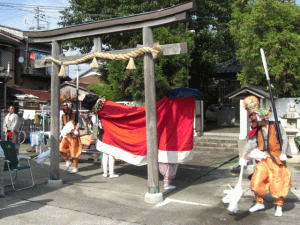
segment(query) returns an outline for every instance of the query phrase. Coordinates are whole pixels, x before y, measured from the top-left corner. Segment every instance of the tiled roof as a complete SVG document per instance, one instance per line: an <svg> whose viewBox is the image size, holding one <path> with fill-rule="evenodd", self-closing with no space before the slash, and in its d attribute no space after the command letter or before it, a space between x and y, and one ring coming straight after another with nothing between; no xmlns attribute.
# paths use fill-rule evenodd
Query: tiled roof
<svg viewBox="0 0 300 225"><path fill-rule="evenodd" d="M24 35L23 37L23 31L22 31L18 29L6 26L0 24L0 31L2 31L6 33L8 33L16 37L19 37L17 38L21 40L22 38L23 40Z"/></svg>
<svg viewBox="0 0 300 225"><path fill-rule="evenodd" d="M241 88L225 96L226 97L230 99L237 98L243 98L249 95L254 95L260 98L270 98L270 97L269 93L266 92L259 87L253 85L247 84Z"/></svg>
<svg viewBox="0 0 300 225"><path fill-rule="evenodd" d="M227 61L219 64L220 65L217 65L214 71L217 73L237 73L241 71L242 68L242 64L241 66L238 61L234 58L232 59Z"/></svg>
<svg viewBox="0 0 300 225"><path fill-rule="evenodd" d="M51 95L50 91L37 90L31 89L24 89L20 87L12 86L8 86L8 90L9 88L14 94L25 95L32 95L38 97L38 99L34 98L33 99L41 101L47 101L47 102L51 100Z"/></svg>
<svg viewBox="0 0 300 225"><path fill-rule="evenodd" d="M67 81L63 83L62 82L61 87L68 85L75 87L76 87L76 82L72 81ZM86 83L81 83L80 81L79 86L79 88L86 90L86 87L89 85Z"/></svg>
<svg viewBox="0 0 300 225"><path fill-rule="evenodd" d="M17 36L15 36L15 35L2 30L0 30L0 41L4 43L9 43L13 44L18 45L21 43L22 39Z"/></svg>

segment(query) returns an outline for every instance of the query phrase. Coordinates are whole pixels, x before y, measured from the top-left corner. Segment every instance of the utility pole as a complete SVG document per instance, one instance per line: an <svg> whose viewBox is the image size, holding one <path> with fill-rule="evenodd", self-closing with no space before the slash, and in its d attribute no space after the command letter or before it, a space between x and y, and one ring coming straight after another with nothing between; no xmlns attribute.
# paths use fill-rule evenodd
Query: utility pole
<svg viewBox="0 0 300 225"><path fill-rule="evenodd" d="M35 10L35 14L34 18L36 19L36 26L37 24L36 28L37 30L41 30L43 28L40 25L40 21L48 22L45 19L45 15L43 9L42 11L38 5Z"/></svg>
<svg viewBox="0 0 300 225"><path fill-rule="evenodd" d="M38 30L40 30L40 9L38 5L35 10L35 17L34 17L36 20L37 25L36 28Z"/></svg>

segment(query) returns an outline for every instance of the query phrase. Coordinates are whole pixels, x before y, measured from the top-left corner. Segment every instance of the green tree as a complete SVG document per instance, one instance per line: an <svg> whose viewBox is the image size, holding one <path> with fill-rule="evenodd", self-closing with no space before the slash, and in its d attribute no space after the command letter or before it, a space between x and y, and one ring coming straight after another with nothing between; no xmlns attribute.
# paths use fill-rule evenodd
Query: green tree
<svg viewBox="0 0 300 225"><path fill-rule="evenodd" d="M177 4L185 2L181 0L158 1L124 0L104 0L100 1L88 0L83 1L77 0L70 0L71 7L63 11L60 24L65 27L73 25L116 17L125 16L146 12L168 7ZM128 61L107 61L106 66L101 69L104 84L105 90L112 90L109 95L113 100L144 100L143 59L134 59L137 69L129 73L125 70ZM171 57L159 56L155 61L155 77L157 99L161 98L167 94L168 90L182 86L186 86L189 80L188 71L190 60L188 55L172 56ZM178 24L168 27L161 27L153 29L155 41L161 44L165 44L188 41L191 47L193 46L193 34L189 32L184 24ZM137 44L142 44L142 32L122 32L124 33L101 36L102 41L107 50L114 49L120 49L136 47ZM80 48L81 52L85 53L90 51L92 46L92 40L86 38L83 40L79 40L65 43L65 48L71 49L76 48ZM98 93L100 88L96 88Z"/></svg>
<svg viewBox="0 0 300 225"><path fill-rule="evenodd" d="M212 103L216 103L218 99L215 92L212 94L213 89L209 86L213 83L214 79L218 80L215 70L217 64L230 60L235 57L234 46L234 42L228 26L231 19L231 5L234 0L197 0L197 11L195 12L194 19L190 23L191 28L195 30L194 43L195 47L190 56L192 60L191 64L190 73L191 79L188 86L195 88L200 88L203 94L204 105L207 106Z"/></svg>
<svg viewBox="0 0 300 225"><path fill-rule="evenodd" d="M188 68L190 64L190 58L188 54L183 54L185 55L159 56L155 61L155 74L156 94L157 100L167 95L168 91L175 88L188 85L189 78L188 73ZM123 100L135 100L140 101L144 99L144 94L143 58L136 58L134 61L137 69L130 72L126 71L127 61L110 61L107 68L107 80L109 84L121 91L119 96ZM158 42L161 44L184 42L184 41L189 43L191 49L193 45L193 34L186 31L185 25L177 25L171 29L168 27L162 27L153 29L154 37L154 42Z"/></svg>
<svg viewBox="0 0 300 225"><path fill-rule="evenodd" d="M227 25L230 18L230 9L232 0L196 0L197 10L187 23L161 27L153 29L155 42L162 44L166 44L180 42L187 42L189 46L189 54L170 56L159 56L155 61L155 72L156 94L158 100L166 95L169 90L182 86L187 86L199 88L200 85L205 85L209 81L213 71L214 66L218 63L232 58L233 54L233 44ZM59 24L63 26L68 26L116 17L125 16L151 11L172 6L186 2L186 0L156 0L158 1L139 0L70 0L71 7L62 12L61 20ZM134 59L137 69L129 74L125 69L128 62L118 61L107 61L101 71L103 82L112 91L110 97L119 100L144 100L143 59ZM107 50L114 49L134 48L137 44L142 44L142 36L141 32L122 32L124 33L102 36L102 41ZM81 52L85 53L90 51L92 46L92 39L85 39L66 43L64 48L80 48Z"/></svg>
<svg viewBox="0 0 300 225"><path fill-rule="evenodd" d="M300 70L300 53L298 49L300 48L300 37L299 24L300 8L296 6L295 1L271 0L237 0L233 6L233 16L230 26L231 32L235 39L238 59L243 66L243 71L237 76L241 83L248 83L266 87L267 85L260 53L260 47L265 51L272 83L274 87L273 93L280 97L289 97L299 95L300 91L299 87L300 81L299 68Z"/></svg>
<svg viewBox="0 0 300 225"><path fill-rule="evenodd" d="M93 83L89 85L88 84L88 89L90 89L94 91L94 93L100 96L104 97L108 100L116 101L120 100L119 94L117 89L113 89L111 85L107 84L97 84Z"/></svg>
<svg viewBox="0 0 300 225"><path fill-rule="evenodd" d="M64 27L87 23L119 17L129 16L141 13L147 12L164 8L178 4L187 2L183 0L112 0L69 0L70 7L60 12L61 16L58 25ZM137 40L132 40L132 35L129 33L120 33L122 34L117 34L102 36L102 40L103 44L109 48L116 49L125 48L136 44L135 41ZM74 49L79 48L82 53L86 53L90 51L93 45L93 42L92 38L85 38L80 40L75 40L66 43L64 47L67 49Z"/></svg>

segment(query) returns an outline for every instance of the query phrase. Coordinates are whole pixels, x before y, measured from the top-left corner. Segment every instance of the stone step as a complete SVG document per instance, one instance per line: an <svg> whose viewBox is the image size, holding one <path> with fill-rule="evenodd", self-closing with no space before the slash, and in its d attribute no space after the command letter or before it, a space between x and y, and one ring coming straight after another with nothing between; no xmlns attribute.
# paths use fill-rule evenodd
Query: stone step
<svg viewBox="0 0 300 225"><path fill-rule="evenodd" d="M218 137L223 138L221 137L227 138L225 137L233 138L237 138L238 140L239 136L239 133L224 133L218 132L220 133L216 132L204 132L202 136L203 137Z"/></svg>
<svg viewBox="0 0 300 225"><path fill-rule="evenodd" d="M199 141L196 145L196 146L201 147L221 147L234 148L238 148L238 143L236 142L221 142L205 141Z"/></svg>
<svg viewBox="0 0 300 225"><path fill-rule="evenodd" d="M204 133L204 135L199 137L195 137L194 140L194 149L193 149L196 153L199 152L203 152L203 154L214 155L219 155L220 152L228 154L237 154L239 153L238 144L239 138L239 134L235 133Z"/></svg>
<svg viewBox="0 0 300 225"><path fill-rule="evenodd" d="M239 138L239 136L231 135L233 136L228 135L224 136L225 135L204 135L196 138L205 139L214 139L229 140L238 140Z"/></svg>
<svg viewBox="0 0 300 225"><path fill-rule="evenodd" d="M238 138L232 137L234 138L230 137L221 137L211 136L207 137L204 136L200 137L195 137L194 140L194 144L197 145L203 143L226 143L231 144L235 143L234 144L238 143Z"/></svg>
<svg viewBox="0 0 300 225"><path fill-rule="evenodd" d="M204 146L206 147L202 146L194 146L193 151L210 152L212 154L218 154L218 152L233 152L238 153L239 151L240 150L236 147L232 148L224 147L218 147Z"/></svg>

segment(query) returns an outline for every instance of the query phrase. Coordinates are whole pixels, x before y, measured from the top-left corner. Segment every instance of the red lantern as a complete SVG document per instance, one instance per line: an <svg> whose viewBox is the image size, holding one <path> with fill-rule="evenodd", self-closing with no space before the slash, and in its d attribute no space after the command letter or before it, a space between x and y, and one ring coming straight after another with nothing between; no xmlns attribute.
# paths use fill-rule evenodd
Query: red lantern
<svg viewBox="0 0 300 225"><path fill-rule="evenodd" d="M36 54L34 53L30 53L29 57L31 61L37 60L36 59Z"/></svg>

